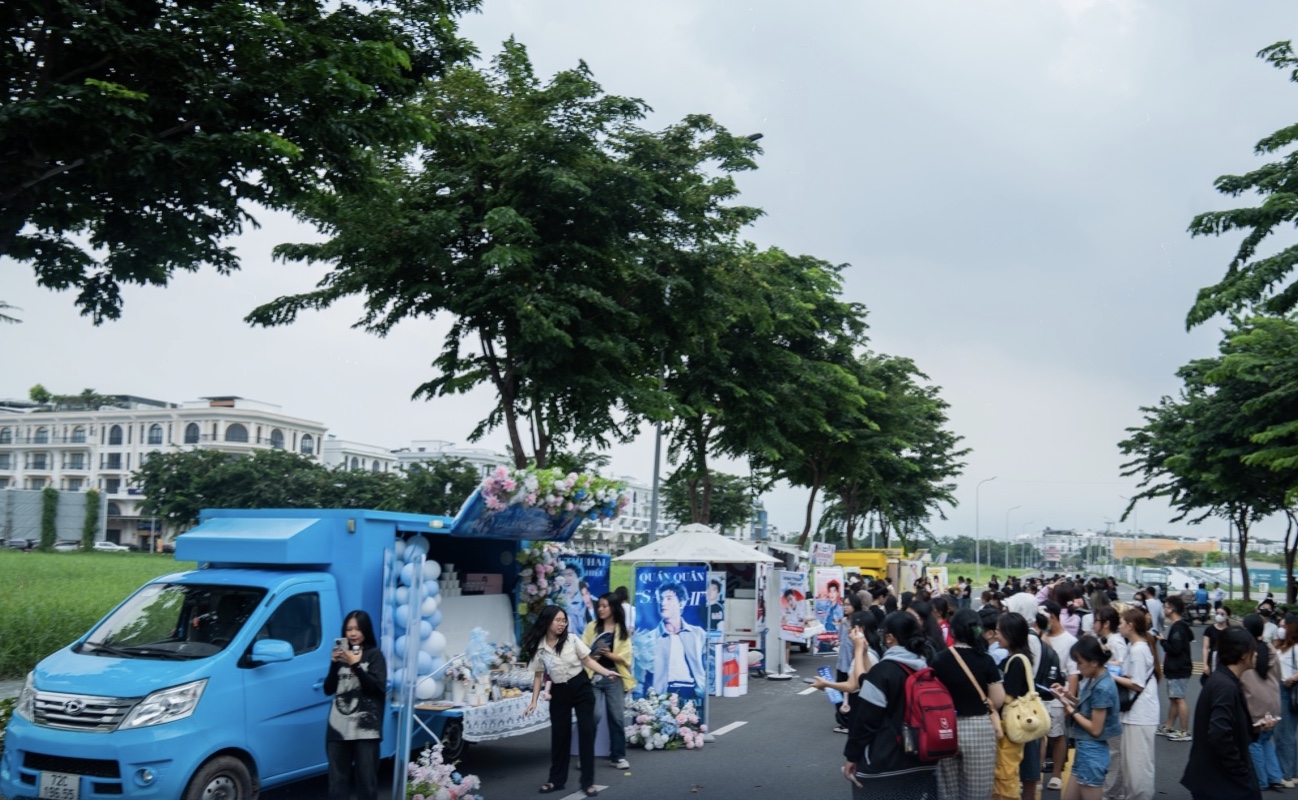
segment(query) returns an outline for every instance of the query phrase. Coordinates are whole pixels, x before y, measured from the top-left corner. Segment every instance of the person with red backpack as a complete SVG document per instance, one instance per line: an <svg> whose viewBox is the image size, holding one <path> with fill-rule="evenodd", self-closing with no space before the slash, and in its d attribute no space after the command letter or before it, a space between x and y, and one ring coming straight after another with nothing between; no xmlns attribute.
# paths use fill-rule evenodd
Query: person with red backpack
<svg viewBox="0 0 1298 800"><path fill-rule="evenodd" d="M895 612L886 616L881 631L885 653L864 677L858 703L852 713L843 769L844 778L853 784L852 799L927 800L936 797L936 759L953 756L958 750L958 729L952 697L927 664L933 649L917 619L907 612Z"/></svg>

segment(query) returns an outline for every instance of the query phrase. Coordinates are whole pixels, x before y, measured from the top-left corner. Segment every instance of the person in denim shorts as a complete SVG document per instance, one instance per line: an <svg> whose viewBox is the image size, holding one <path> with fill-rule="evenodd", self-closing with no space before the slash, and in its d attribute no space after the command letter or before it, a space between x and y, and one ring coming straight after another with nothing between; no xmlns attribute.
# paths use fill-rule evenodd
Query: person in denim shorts
<svg viewBox="0 0 1298 800"><path fill-rule="evenodd" d="M1096 637L1084 637L1073 646L1071 653L1082 678L1076 697L1067 694L1066 687L1056 684L1051 688L1061 699L1076 742L1072 770L1072 777L1063 794L1063 800L1101 800L1110 760L1107 738L1121 734L1122 729L1119 717L1119 703L1117 686L1107 668L1109 653Z"/></svg>

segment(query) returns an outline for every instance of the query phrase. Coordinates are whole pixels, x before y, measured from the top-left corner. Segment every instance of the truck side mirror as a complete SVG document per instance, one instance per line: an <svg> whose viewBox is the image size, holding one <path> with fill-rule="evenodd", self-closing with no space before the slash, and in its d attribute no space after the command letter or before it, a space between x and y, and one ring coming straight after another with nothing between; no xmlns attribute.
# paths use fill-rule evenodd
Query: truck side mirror
<svg viewBox="0 0 1298 800"><path fill-rule="evenodd" d="M254 643L249 661L255 664L263 664L290 661L295 655L291 645L286 641L275 639L264 639Z"/></svg>

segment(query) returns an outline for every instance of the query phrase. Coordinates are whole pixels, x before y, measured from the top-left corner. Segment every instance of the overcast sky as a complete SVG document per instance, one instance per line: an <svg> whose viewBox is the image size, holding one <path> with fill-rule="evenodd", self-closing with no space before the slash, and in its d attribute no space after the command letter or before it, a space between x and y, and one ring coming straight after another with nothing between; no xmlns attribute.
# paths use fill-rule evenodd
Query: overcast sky
<svg viewBox="0 0 1298 800"><path fill-rule="evenodd" d="M511 33L529 47L538 73L546 76L585 60L608 92L644 98L655 110L646 125L659 129L689 113L710 113L736 134L764 133L760 170L740 177L744 200L768 213L747 235L759 243L847 264L846 294L869 307L872 349L915 359L951 404L951 425L973 449L954 510L930 526L939 536L981 532L985 539L1051 527L1100 529L1119 516L1135 483L1120 476L1117 443L1140 418L1138 409L1177 389L1174 371L1187 360L1215 353L1219 323L1187 333L1183 321L1196 290L1219 279L1238 240L1191 240L1185 230L1194 213L1231 205L1212 189L1213 178L1259 165L1251 147L1263 136L1295 121L1298 88L1253 54L1298 32L1298 16L1290 2L1043 0L818 3L661 1L639 4L558 0L485 0L483 13L464 19L463 30L489 58ZM0 264L0 299L21 307L22 325L0 326L0 396L21 397L38 381L57 394L91 388L176 401L229 393L279 404L285 413L324 422L338 437L397 448L416 438L464 442L491 395L413 403L410 392L427 378L445 321L406 323L385 340L353 329L358 303L305 315L289 329L253 330L240 321L258 303L310 288L323 269L271 263L272 245L311 238L311 231L285 217L261 212L262 228L236 240L244 270L226 279L207 269L177 277L168 289L127 287L124 320L96 328L74 310L73 296L38 289L27 266ZM1167 507L1145 502L1137 510L1140 529L1225 537L1225 523L1170 524ZM775 524L800 529L806 492L784 488L765 499ZM653 437L612 451L614 471L650 478Z"/></svg>

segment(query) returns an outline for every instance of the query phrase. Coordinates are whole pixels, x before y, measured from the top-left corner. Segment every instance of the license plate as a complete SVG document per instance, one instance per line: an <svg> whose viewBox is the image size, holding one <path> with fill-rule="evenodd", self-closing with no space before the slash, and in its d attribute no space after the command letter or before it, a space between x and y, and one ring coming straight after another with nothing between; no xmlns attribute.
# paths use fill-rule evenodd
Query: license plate
<svg viewBox="0 0 1298 800"><path fill-rule="evenodd" d="M48 800L79 800L79 782L80 776L73 774L50 772L40 772L37 797Z"/></svg>

